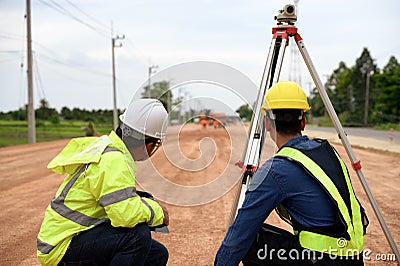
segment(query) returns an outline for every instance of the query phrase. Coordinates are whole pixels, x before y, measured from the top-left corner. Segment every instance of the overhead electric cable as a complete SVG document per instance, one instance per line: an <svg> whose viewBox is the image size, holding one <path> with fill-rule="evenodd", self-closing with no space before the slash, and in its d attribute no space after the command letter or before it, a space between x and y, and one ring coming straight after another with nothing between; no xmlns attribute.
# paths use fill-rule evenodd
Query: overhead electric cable
<svg viewBox="0 0 400 266"><path fill-rule="evenodd" d="M81 19L74 15L69 11L53 0L49 0L49 2L47 2L43 0L38 0L41 2L45 5L53 9L70 18L71 18L76 21L87 27L96 32L102 36L107 38L108 40L108 33L105 33L104 30L97 28L96 27Z"/></svg>
<svg viewBox="0 0 400 266"><path fill-rule="evenodd" d="M5 39L18 40L22 40L20 39L24 40L24 37L20 35L4 32L2 33L0 33L0 39Z"/></svg>
<svg viewBox="0 0 400 266"><path fill-rule="evenodd" d="M45 99L47 100L45 91L43 87L43 84L41 78L37 61L37 56L35 52L34 55L34 74L35 74L34 76L38 90L39 96L41 93L40 99Z"/></svg>
<svg viewBox="0 0 400 266"><path fill-rule="evenodd" d="M148 63L144 58L148 58L140 49L136 47L134 43L127 37L125 38L128 45L127 45L125 51L126 49L129 53L130 54L138 59L143 65L147 67ZM141 57L139 57L130 49L129 48L131 47L136 50L140 53Z"/></svg>
<svg viewBox="0 0 400 266"><path fill-rule="evenodd" d="M111 30L110 27L100 21L93 16L84 11L75 4L69 0L65 0L65 1L77 10L83 14L88 18L90 19L99 25L104 28L104 30L110 31Z"/></svg>
<svg viewBox="0 0 400 266"><path fill-rule="evenodd" d="M87 27L88 27L109 40L109 33L112 29L104 23L103 23L94 16L85 11L70 0L65 0L68 4L95 23L95 24L99 26L94 26L94 25L85 20L80 18L54 0L47 0L49 1L42 0L38 0L45 5L70 18L73 19ZM127 38L126 40L131 47L139 52L142 56L137 56L137 53L130 51L131 55L139 59L142 64L147 66L147 62L142 58L147 58L141 50L136 47L132 41Z"/></svg>

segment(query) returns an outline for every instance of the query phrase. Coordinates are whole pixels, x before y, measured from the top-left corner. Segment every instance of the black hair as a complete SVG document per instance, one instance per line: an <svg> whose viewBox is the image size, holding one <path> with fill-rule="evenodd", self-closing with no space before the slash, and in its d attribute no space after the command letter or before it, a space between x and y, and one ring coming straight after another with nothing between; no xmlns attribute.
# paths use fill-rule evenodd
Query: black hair
<svg viewBox="0 0 400 266"><path fill-rule="evenodd" d="M151 143L156 143L160 141L160 139L152 137L146 136L145 141L146 144Z"/></svg>
<svg viewBox="0 0 400 266"><path fill-rule="evenodd" d="M304 114L302 110L294 109L276 109L272 111L273 115L273 118L272 118L268 116L271 121L273 126L279 134L284 135L292 135L301 134L301 122L304 116Z"/></svg>
<svg viewBox="0 0 400 266"><path fill-rule="evenodd" d="M120 125L119 124L115 131L118 136L122 139L122 130Z"/></svg>

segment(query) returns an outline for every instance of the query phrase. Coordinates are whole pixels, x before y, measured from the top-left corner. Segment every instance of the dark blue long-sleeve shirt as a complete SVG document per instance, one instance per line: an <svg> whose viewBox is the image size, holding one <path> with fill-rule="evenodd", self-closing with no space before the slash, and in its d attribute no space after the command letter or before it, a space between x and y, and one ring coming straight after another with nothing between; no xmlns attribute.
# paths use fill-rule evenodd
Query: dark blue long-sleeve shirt
<svg viewBox="0 0 400 266"><path fill-rule="evenodd" d="M299 164L280 157L273 157L268 160L256 171L245 195L245 199L242 206L239 210L235 220L228 230L215 258L215 265L237 265L245 256L256 236L259 229L272 210L278 205L282 203L290 214L300 225L308 227L321 226L330 226L334 224L336 212L335 208L329 197L322 188ZM302 149L310 149L322 145L318 142L310 139L306 136L301 136L288 141L284 146L292 147Z"/></svg>

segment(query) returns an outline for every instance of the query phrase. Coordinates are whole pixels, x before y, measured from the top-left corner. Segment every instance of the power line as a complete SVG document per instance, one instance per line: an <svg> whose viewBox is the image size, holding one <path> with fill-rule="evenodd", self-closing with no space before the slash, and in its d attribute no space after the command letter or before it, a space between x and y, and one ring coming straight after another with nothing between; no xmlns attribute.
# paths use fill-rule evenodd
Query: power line
<svg viewBox="0 0 400 266"><path fill-rule="evenodd" d="M41 2L45 5L51 8L68 17L89 28L96 32L102 36L107 38L108 39L109 38L109 34L104 32L103 28L102 30L81 19L76 16L69 11L53 0L49 0L49 2L47 2L43 0L38 0Z"/></svg>
<svg viewBox="0 0 400 266"><path fill-rule="evenodd" d="M92 82L99 82L102 86L104 83L104 81L99 81L98 79L88 78L83 78L83 79L79 76L73 74L69 74L69 72L57 70L52 64L48 62L40 61L41 65L41 67L47 69L47 72L51 72L57 75L68 79L68 82L77 82L80 84L87 84L91 86L89 87L95 87L91 84L95 84ZM107 75L107 81L110 76L111 75ZM101 76L105 78L105 75Z"/></svg>
<svg viewBox="0 0 400 266"><path fill-rule="evenodd" d="M24 71L25 53L27 49L25 39L26 34L27 36L27 29L25 26L27 23L27 14L25 14L23 22L22 31L22 37L14 34L11 35L18 36L21 41L21 47L20 56L21 54L20 63L20 68L19 79L20 77L19 83L20 81L19 88L19 104L20 106L24 106L26 102L24 100L26 95L27 89L28 88L23 85L27 85L27 84L23 82L25 76L23 71ZM19 117L20 113L18 111L18 119Z"/></svg>
<svg viewBox="0 0 400 266"><path fill-rule="evenodd" d="M17 59L16 59L10 58L12 59L2 59L1 58L0 63L5 63L17 61Z"/></svg>
<svg viewBox="0 0 400 266"><path fill-rule="evenodd" d="M69 67L75 68L76 67L85 67L83 66L82 62L71 60L66 61L58 58L60 57L58 53L51 49L35 41L34 42L37 47L41 47L44 51L46 51L48 55L41 53L41 57L45 59L49 62L55 63L59 65L63 65ZM88 72L99 76L105 76L109 77L111 75L108 73L102 72L94 70L86 69L84 69Z"/></svg>
<svg viewBox="0 0 400 266"><path fill-rule="evenodd" d="M93 16L87 13L80 8L75 4L73 3L69 0L65 0L65 1L77 10L90 19L102 27L106 30L111 30L110 27L100 21Z"/></svg>
<svg viewBox="0 0 400 266"><path fill-rule="evenodd" d="M34 66L36 67L32 68L35 70L34 76L38 89L39 94L43 94L41 96L41 99L46 99L46 95L43 87L41 78L37 61L37 56L35 52L34 54Z"/></svg>
<svg viewBox="0 0 400 266"><path fill-rule="evenodd" d="M76 65L78 64L73 65L64 61L47 56L42 54L41 56L49 62L52 63L54 63L65 66L70 67L75 70L75 69L77 66L81 68L82 67L84 67L80 64ZM111 75L108 73L106 73L98 71L85 68L85 71L92 74L99 76L105 77L109 77Z"/></svg>
<svg viewBox="0 0 400 266"><path fill-rule="evenodd" d="M12 50L4 50L0 51L0 53L9 54L20 54L21 52L22 51Z"/></svg>
<svg viewBox="0 0 400 266"><path fill-rule="evenodd" d="M26 95L26 83L24 81L25 76L24 75L24 68L22 64L20 68L19 79L19 105L20 107L25 105L25 101L22 99L25 99Z"/></svg>
<svg viewBox="0 0 400 266"><path fill-rule="evenodd" d="M55 0L47 0L49 1L42 0L38 0L42 3L47 6L68 17L80 23L106 38L109 39L108 33L112 29L104 23L99 20L94 16L89 14L70 0L64 0L76 10L92 21L97 25L99 25L99 27L93 25L86 20L80 18L64 7L56 2ZM138 58L137 53L133 53L130 49L127 49L127 52L137 58L144 65L148 65L143 58L147 58L141 50L137 48L131 40L128 38L126 39L128 46L139 52L140 56Z"/></svg>
<svg viewBox="0 0 400 266"><path fill-rule="evenodd" d="M144 58L146 58L149 56L147 56L138 48L135 45L128 37L126 37L126 41L128 45L125 47L129 48L124 50L126 50L132 55L138 59L143 65L147 67L148 63L147 62ZM135 55L130 48L132 48L138 51L140 54L143 58L141 58L140 58L136 56Z"/></svg>
<svg viewBox="0 0 400 266"><path fill-rule="evenodd" d="M8 33L3 33L1 34L0 35L0 39L4 39L19 40L24 39L24 37L16 34Z"/></svg>
<svg viewBox="0 0 400 266"><path fill-rule="evenodd" d="M101 29L82 19L75 15L70 11L59 4L53 0L47 0L49 1L42 0L38 0L45 5L68 17L77 21L87 27L88 27L109 40L108 32L112 29L103 23L94 16L88 13L69 0L65 0L68 4L95 23L101 27ZM147 58L142 51L134 45L134 43L128 38L126 39L128 46L139 52L140 56L138 58L137 53L133 53L131 49L127 49L127 52L138 59L143 65L148 65L143 58Z"/></svg>
<svg viewBox="0 0 400 266"><path fill-rule="evenodd" d="M46 97L42 81L38 67L39 63L41 66L56 72L56 69L51 66L55 64L67 67L74 71L79 70L79 68L85 72L104 77L110 77L110 73L103 72L85 67L87 65L85 61L80 62L75 60L64 60L59 52L55 52L44 45L34 40L37 49L38 48L43 51L40 54L40 59L38 56L38 49L36 51L34 65L35 63L34 74L35 81L38 85L38 93ZM108 27L94 16L89 14L70 0L65 0L68 4L61 5L59 1L53 0L39 0L43 5L56 11L64 16L74 20L104 37L109 39L110 28ZM0 53L9 54L13 57L21 57L20 69L21 85L20 83L21 92L24 86L22 82L24 69L24 60L26 57L25 48L23 45L21 51L13 50L8 50L0 51ZM145 55L135 46L131 40L127 40L129 47L134 49L127 49L128 54L130 54L143 65L147 65L144 59ZM0 32L0 39L21 40L25 45L25 32L23 36L13 33L9 33L2 31L4 32ZM58 74L67 77L72 75L67 75L66 71L58 71ZM75 76L68 79L73 79L77 80ZM83 79L78 81L82 83ZM7 59L8 56L2 59Z"/></svg>
<svg viewBox="0 0 400 266"><path fill-rule="evenodd" d="M79 71L94 75L101 77L110 77L110 73L99 71L95 69L90 69L85 67L82 62L70 60L67 61L60 59L60 55L58 53L42 44L35 41L34 42L37 48L41 48L43 50L40 54L41 58L36 58L36 61L40 61L40 62L49 64L53 66L55 65L54 64L67 67L72 70L80 69ZM25 55L25 51L11 50L0 50L0 54L21 55L21 61L20 65L23 69ZM58 73L59 75L64 76L71 80L71 77L66 76L64 72L57 72L54 67L48 68ZM13 58L15 59L8 59L0 60L0 63L11 61L15 61L19 59ZM38 54L38 50L36 48L36 55Z"/></svg>

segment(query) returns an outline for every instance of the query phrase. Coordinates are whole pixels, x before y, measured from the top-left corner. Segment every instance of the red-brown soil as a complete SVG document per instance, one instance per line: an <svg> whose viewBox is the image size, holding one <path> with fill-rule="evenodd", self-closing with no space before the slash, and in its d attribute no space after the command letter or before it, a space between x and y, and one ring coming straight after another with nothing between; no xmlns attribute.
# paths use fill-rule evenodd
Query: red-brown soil
<svg viewBox="0 0 400 266"><path fill-rule="evenodd" d="M0 149L0 224L0 265L39 265L36 256L36 237L41 224L45 209L64 178L46 169L47 163L61 150L68 140L62 140L30 145L13 146ZM216 251L223 239L235 189L231 189L228 193L209 203L196 206L179 206L166 203L170 216L170 235L154 234L154 238L162 242L168 247L170 254L169 265L212 265ZM244 147L245 139L240 143L229 141L230 134L222 129L210 129L201 130L197 127L184 128L179 137L179 144L184 155L192 160L207 152L208 147L199 148L199 141L205 137L211 138L216 145L209 145L215 152L215 156L211 164L200 171L185 171L169 163L165 155L159 151L152 160L157 170L166 178L172 182L188 186L196 186L210 182L227 169L236 168L231 161L240 159L237 154L231 152L232 145ZM399 225L400 211L399 203L400 199L400 155L365 150L355 149L356 156L362 160L363 172L397 245L400 245L400 229ZM381 253L385 254L392 253L366 195L354 171L350 170L353 184L359 199L365 208L370 220L365 246L372 251L370 256L373 260L376 254ZM288 229L275 215L271 214L267 221ZM342 146L336 145L337 150L349 166L349 161ZM232 170L237 175L231 178L240 177L240 170ZM378 262L370 260L365 264L374 264ZM142 169L141 174L147 171Z"/></svg>

